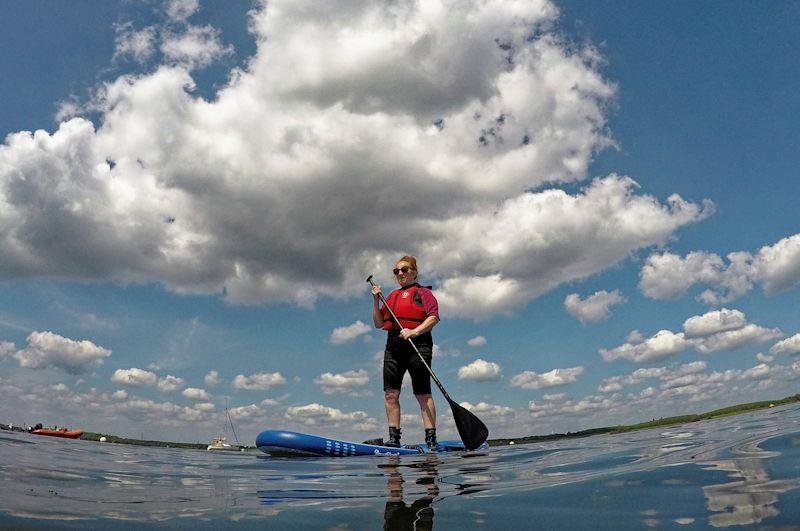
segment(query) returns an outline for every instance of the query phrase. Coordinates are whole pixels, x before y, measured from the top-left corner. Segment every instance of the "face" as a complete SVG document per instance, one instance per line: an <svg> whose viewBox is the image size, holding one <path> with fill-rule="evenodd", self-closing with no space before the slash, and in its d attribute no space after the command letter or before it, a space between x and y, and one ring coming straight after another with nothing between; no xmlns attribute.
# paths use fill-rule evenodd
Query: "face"
<svg viewBox="0 0 800 531"><path fill-rule="evenodd" d="M412 284L416 282L417 276L417 272L411 268L411 266L408 262L400 261L395 266L395 270L398 270L398 273L394 276L401 287L405 287Z"/></svg>

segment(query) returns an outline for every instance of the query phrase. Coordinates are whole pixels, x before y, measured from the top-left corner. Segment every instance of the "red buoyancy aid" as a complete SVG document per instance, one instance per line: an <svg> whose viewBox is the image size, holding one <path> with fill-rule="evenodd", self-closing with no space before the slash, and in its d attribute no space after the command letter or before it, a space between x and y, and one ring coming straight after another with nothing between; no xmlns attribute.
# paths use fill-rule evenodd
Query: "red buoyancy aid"
<svg viewBox="0 0 800 531"><path fill-rule="evenodd" d="M404 289L397 289L391 292L386 301L404 328L414 329L427 318L419 292L421 288L417 283ZM384 320L383 329L387 330L398 329L397 325L385 307L380 310L383 314Z"/></svg>

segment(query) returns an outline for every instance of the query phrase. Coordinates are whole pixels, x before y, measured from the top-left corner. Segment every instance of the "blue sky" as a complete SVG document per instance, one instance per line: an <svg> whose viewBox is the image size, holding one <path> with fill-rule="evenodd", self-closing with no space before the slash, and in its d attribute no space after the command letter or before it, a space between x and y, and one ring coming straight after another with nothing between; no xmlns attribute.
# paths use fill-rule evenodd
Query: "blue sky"
<svg viewBox="0 0 800 531"><path fill-rule="evenodd" d="M67 424L94 431L165 439L206 440L218 432L226 399L245 443L262 429L281 428L361 439L385 433L380 372L383 333L369 328L371 301L364 278L373 273L388 288L392 263L407 251L419 257L422 280L433 285L442 307L433 367L452 397L476 411L496 437L568 431L795 394L800 376L800 311L796 302L800 280L800 220L796 212L800 101L800 32L790 24L800 9L795 3L717 2L477 2L456 8L444 2L394 4L286 2L224 4L177 0L168 2L31 2L5 9L0 25L0 134L0 407L2 422ZM423 433L410 386L401 398L408 438ZM440 431L454 437L452 422L440 398Z"/></svg>

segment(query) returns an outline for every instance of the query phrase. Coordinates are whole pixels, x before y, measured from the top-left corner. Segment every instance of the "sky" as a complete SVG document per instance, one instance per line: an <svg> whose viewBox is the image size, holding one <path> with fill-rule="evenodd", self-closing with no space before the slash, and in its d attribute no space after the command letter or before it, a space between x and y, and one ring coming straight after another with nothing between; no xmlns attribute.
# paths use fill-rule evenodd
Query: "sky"
<svg viewBox="0 0 800 531"><path fill-rule="evenodd" d="M0 416L2 423L58 425L134 437L204 442L221 432L227 404L240 440L249 445L263 429L286 429L359 440L386 435L381 373L384 332L371 327L370 274L388 291L395 260L407 253L417 256L422 284L431 285L441 307L432 367L451 397L485 421L493 438L564 432L709 410L741 402L774 399L797 393L800 380L800 217L795 206L800 188L800 36L798 3L495 0L202 2L197 0L33 2L4 5L0 25ZM423 430L408 380L402 394L404 441L422 439ZM448 407L437 390L440 439L457 437Z"/></svg>

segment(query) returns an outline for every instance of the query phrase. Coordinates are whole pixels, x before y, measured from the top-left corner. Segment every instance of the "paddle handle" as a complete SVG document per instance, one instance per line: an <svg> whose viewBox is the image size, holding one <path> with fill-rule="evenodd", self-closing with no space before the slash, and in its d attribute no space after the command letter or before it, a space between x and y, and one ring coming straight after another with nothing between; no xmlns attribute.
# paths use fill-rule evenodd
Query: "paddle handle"
<svg viewBox="0 0 800 531"><path fill-rule="evenodd" d="M430 374L432 378L448 402L452 402L452 399L451 399L441 383L410 337L406 339L408 340ZM388 311L394 321L401 329L404 328L381 292L378 295L384 306ZM372 287L376 287L371 277L374 275L370 275L366 280Z"/></svg>

